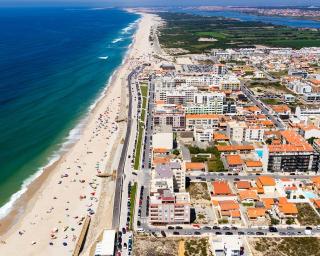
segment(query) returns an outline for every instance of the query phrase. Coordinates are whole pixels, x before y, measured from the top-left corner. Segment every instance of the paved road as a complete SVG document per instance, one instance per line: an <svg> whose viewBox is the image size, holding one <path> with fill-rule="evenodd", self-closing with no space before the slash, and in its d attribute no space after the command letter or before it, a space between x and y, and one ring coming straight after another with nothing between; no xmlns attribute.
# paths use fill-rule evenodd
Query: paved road
<svg viewBox="0 0 320 256"><path fill-rule="evenodd" d="M153 122L152 113L154 105L154 85L151 81L149 84L149 94L147 107L146 116L146 127L144 135L145 135L144 140L144 152L142 162L143 169L147 169L151 168L151 157L150 159L151 153L151 146L152 134L153 134L152 130L153 126Z"/></svg>
<svg viewBox="0 0 320 256"><path fill-rule="evenodd" d="M251 91L243 84L242 83L241 88L242 92L256 105L262 110L263 114L264 114L276 125L278 129L283 130L287 129L286 128L286 126L283 122L279 117L275 117L274 115L270 114L270 108L268 107L262 102L256 98L255 97Z"/></svg>
<svg viewBox="0 0 320 256"><path fill-rule="evenodd" d="M257 227L247 228L236 228L236 230L232 230L232 228L228 227L228 230L225 230L223 225L217 226L212 226L208 225L206 226L202 226L200 230L196 230L189 225L188 227L179 226L184 229L176 229L177 224L170 227L175 227L175 229L168 229L168 227L151 227L143 223L142 226L147 233L152 233L154 232L159 233L162 231L164 231L166 235L179 235L183 236L206 235L210 235L208 234L217 235L234 235L257 236L287 236L291 237L296 236L320 236L320 230L313 227L312 234L305 235L305 227L301 228L293 228L289 230L286 228L277 228L278 232L271 232L266 228L262 229ZM174 232L179 232L179 234L174 234Z"/></svg>
<svg viewBox="0 0 320 256"><path fill-rule="evenodd" d="M233 180L238 178L239 179L255 179L260 176L251 174L237 175L228 175L225 173L200 173L202 174L197 173L191 174L193 173L190 173L186 176L191 180L202 180L211 181L212 179L216 179ZM284 178L301 179L308 179L314 175L283 175L279 174L265 173L267 174L262 174L260 175L267 176L271 176L276 179Z"/></svg>
<svg viewBox="0 0 320 256"><path fill-rule="evenodd" d="M124 169L126 161L129 141L131 133L132 123L132 96L131 85L133 76L141 69L137 68L136 67L128 76L129 100L128 115L126 136L119 163L119 165L117 170L116 185L114 202L113 213L112 228L114 229L118 229L120 220L122 190L123 182Z"/></svg>

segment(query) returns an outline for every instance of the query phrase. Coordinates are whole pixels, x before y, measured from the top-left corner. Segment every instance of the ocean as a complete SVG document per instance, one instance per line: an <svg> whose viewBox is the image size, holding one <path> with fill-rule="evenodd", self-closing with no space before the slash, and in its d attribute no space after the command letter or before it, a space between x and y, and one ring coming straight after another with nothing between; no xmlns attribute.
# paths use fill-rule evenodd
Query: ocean
<svg viewBox="0 0 320 256"><path fill-rule="evenodd" d="M132 40L139 16L119 9L26 8L0 8L0 162L0 218L7 213L15 199L23 193L30 182L41 173L42 168L57 159L67 146L76 140L79 135L83 121L105 88L106 84L116 69L121 63Z"/></svg>

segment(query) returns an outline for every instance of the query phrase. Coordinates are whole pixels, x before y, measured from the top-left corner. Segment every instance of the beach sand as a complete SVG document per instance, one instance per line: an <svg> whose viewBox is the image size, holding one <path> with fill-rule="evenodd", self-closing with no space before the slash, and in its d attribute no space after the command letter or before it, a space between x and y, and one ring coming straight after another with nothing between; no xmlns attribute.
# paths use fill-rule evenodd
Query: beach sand
<svg viewBox="0 0 320 256"><path fill-rule="evenodd" d="M17 202L12 212L5 218L0 221L0 255L71 255L81 230L84 218L91 213L92 220L83 254L88 255L91 247L104 228L111 228L115 182L110 178L100 178L95 175L99 172L106 172L113 174L111 168L117 147L125 135L126 122L117 122L116 120L126 118L127 114L128 95L126 78L131 69L143 62L150 53L151 49L148 39L151 27L157 20L153 14L142 14L134 40L123 64L117 70L104 95L89 115L87 122L78 141L55 163L46 169L42 175L29 186L28 190Z"/></svg>

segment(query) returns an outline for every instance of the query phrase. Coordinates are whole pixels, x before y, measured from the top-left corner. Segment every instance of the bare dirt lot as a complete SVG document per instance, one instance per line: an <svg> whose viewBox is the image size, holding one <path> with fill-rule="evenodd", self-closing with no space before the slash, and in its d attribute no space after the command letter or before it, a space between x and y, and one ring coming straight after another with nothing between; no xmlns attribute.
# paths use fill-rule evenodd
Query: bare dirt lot
<svg viewBox="0 0 320 256"><path fill-rule="evenodd" d="M277 256L320 256L320 239L313 237L303 237L299 238L295 237L273 238L267 237L269 238L256 238L248 239L253 255L258 256L270 256L268 255Z"/></svg>
<svg viewBox="0 0 320 256"><path fill-rule="evenodd" d="M153 237L137 236L134 240L134 247L133 256L177 256L175 255L183 256L212 256L210 249L208 238L157 238Z"/></svg>
<svg viewBox="0 0 320 256"><path fill-rule="evenodd" d="M188 186L187 190L190 194L191 199L191 203L194 205L195 204L201 204L210 205L210 195L208 191L208 188L207 183L203 182L191 182L189 188Z"/></svg>

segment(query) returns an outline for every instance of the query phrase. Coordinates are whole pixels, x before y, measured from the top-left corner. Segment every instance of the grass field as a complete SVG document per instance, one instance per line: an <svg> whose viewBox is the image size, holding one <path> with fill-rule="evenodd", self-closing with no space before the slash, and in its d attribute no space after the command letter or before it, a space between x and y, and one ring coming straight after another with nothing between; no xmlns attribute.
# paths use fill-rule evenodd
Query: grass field
<svg viewBox="0 0 320 256"><path fill-rule="evenodd" d="M137 190L137 183L135 182L131 189L130 196L130 230L132 230L132 228L134 221L134 213L135 205L135 201Z"/></svg>
<svg viewBox="0 0 320 256"><path fill-rule="evenodd" d="M142 139L143 137L144 126L146 111L147 101L148 89L147 85L141 85L140 87L142 99L142 108L140 117L140 121L138 127L138 136L135 153L134 166L134 170L138 170L139 169L141 154Z"/></svg>
<svg viewBox="0 0 320 256"><path fill-rule="evenodd" d="M160 30L159 40L161 45L166 48L181 48L192 53L198 53L215 48L236 48L253 47L256 45L262 45L278 47L291 47L297 49L303 47L320 46L320 31L303 30L282 26L271 25L259 22L246 22L218 17L208 17L179 13L169 13L158 13L166 22L167 25ZM216 39L216 41L210 42L197 40L204 37Z"/></svg>

